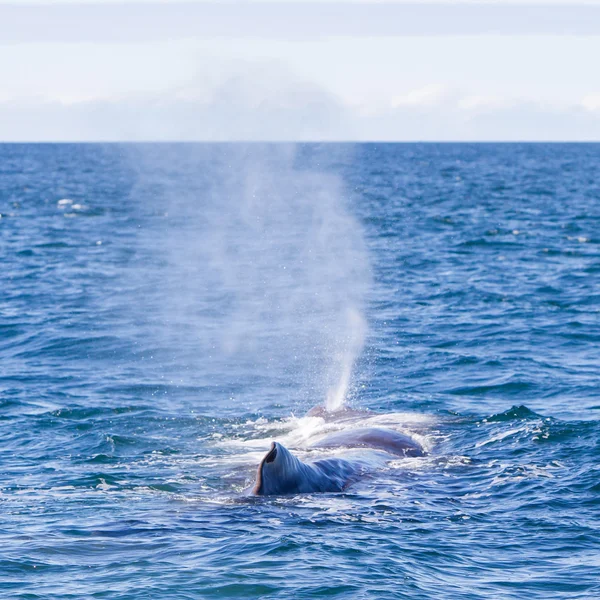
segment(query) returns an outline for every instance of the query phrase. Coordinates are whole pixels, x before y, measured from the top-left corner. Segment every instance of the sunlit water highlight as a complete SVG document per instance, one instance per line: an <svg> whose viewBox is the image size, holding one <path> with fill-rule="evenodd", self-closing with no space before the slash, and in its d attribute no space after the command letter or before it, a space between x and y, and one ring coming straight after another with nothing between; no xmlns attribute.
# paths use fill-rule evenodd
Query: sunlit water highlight
<svg viewBox="0 0 600 600"><path fill-rule="evenodd" d="M600 478L598 366L600 362L600 145L419 145L302 146L298 147L33 145L0 145L0 440L0 596L8 598L465 598L594 598L600 596ZM311 449L311 441L348 423L305 414L314 404L370 409L360 422L409 432L429 449L426 457L375 461L372 470L345 493L257 499L245 493L272 438L284 442L304 460L330 453Z"/></svg>

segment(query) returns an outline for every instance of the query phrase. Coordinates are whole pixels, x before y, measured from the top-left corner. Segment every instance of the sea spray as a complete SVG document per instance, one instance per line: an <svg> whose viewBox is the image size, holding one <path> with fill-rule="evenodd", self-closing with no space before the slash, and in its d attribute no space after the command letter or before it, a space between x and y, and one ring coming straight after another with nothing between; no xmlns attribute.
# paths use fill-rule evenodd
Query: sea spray
<svg viewBox="0 0 600 600"><path fill-rule="evenodd" d="M266 403L287 406L288 411L323 404L332 410L344 405L351 383L353 366L362 349L366 332L365 301L370 275L362 227L352 213L349 196L342 179L330 165L335 153L328 149L319 169L307 166L307 154L323 151L317 148L291 145L194 145L170 146L157 153L155 147L137 148L140 188L135 193L158 204L166 216L163 238L155 240L163 259L160 287L154 290L155 306L162 314L162 336L177 337L178 363L213 387L227 389L232 398L243 401L246 390L263 396Z"/></svg>
<svg viewBox="0 0 600 600"><path fill-rule="evenodd" d="M349 307L346 311L346 320L347 326L345 334L339 338L339 347L333 357L332 373L337 374L339 378L335 386L328 389L325 407L331 412L338 410L344 406L350 385L353 367L364 346L366 331L366 322L361 312L354 307Z"/></svg>

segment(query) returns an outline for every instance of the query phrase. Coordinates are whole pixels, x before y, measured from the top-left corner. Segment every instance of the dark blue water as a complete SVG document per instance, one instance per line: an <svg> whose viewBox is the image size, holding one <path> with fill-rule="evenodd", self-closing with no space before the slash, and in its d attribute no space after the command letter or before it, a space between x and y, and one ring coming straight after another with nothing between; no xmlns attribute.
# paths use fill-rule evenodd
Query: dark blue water
<svg viewBox="0 0 600 600"><path fill-rule="evenodd" d="M191 145L2 145L0 155L0 596L7 598L542 598L600 598L600 145L502 144L265 146ZM343 493L254 499L244 493L271 438L283 441L300 456L311 456L305 440L328 425L305 411L336 397L418 437L430 451L427 457L390 461Z"/></svg>

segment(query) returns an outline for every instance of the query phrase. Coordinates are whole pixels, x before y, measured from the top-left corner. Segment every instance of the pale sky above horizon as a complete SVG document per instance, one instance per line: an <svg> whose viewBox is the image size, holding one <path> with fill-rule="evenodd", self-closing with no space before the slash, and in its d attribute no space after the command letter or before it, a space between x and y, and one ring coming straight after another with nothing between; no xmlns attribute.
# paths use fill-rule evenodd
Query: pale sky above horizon
<svg viewBox="0 0 600 600"><path fill-rule="evenodd" d="M494 2L388 2L298 1L217 3L208 0L175 2L91 2L87 0L20 2L0 2L0 141L183 139L216 140L308 139L321 140L600 140L600 0L584 2L512 1Z"/></svg>
<svg viewBox="0 0 600 600"><path fill-rule="evenodd" d="M265 3L284 3L325 4L329 3L344 4L358 3L363 4L380 4L384 3L391 4L424 4L428 3L443 4L486 4L509 5L567 5L571 4L588 5L600 5L600 0L576 0L572 2L568 0L447 0L405 0L400 1L396 0L299 0L262 0ZM72 5L115 4L170 4L177 3L200 4L214 4L231 2L236 0L18 0L0 0L0 5L57 5L68 4ZM258 0L237 0L239 3L250 4L256 3Z"/></svg>

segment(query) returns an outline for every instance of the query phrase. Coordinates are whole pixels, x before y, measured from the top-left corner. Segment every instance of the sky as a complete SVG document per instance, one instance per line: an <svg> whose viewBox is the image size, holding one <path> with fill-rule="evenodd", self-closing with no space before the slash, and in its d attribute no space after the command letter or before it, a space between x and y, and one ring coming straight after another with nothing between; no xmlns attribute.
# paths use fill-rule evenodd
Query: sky
<svg viewBox="0 0 600 600"><path fill-rule="evenodd" d="M529 0L455 2L298 0L218 2L207 0L149 2L141 0L91 2L87 0L21 2L0 1L0 141L274 140L469 141L547 140L600 141L600 0L580 2Z"/></svg>

